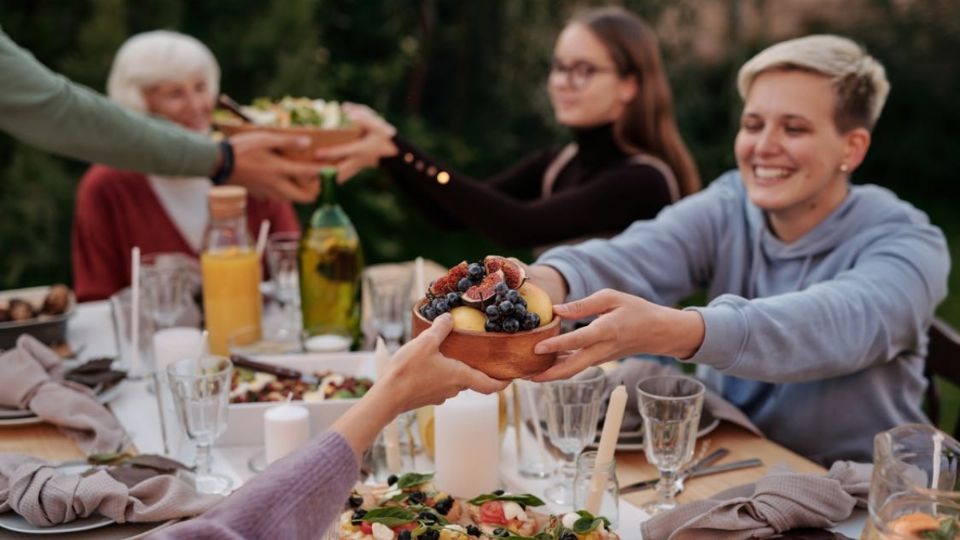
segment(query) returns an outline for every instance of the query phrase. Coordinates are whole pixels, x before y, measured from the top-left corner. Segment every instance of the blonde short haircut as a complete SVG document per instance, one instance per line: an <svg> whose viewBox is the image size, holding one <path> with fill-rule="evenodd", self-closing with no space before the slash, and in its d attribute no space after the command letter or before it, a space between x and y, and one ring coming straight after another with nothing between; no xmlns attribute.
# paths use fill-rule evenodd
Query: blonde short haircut
<svg viewBox="0 0 960 540"><path fill-rule="evenodd" d="M143 90L155 84L165 81L179 81L190 76L201 75L206 81L212 102L219 93L220 68L211 51L200 41L190 36L172 31L159 30L134 35L122 45L115 56L107 82L107 93L111 99L128 108L146 113L147 107L143 95Z"/></svg>
<svg viewBox="0 0 960 540"><path fill-rule="evenodd" d="M850 39L834 35L814 35L778 43L765 49L746 62L739 71L737 84L740 95L745 100L752 82L763 72L778 70L801 70L823 75L831 80L837 99L834 119L838 131L844 133L856 127L863 127L871 131L880 115L890 89L884 67L862 47Z"/></svg>

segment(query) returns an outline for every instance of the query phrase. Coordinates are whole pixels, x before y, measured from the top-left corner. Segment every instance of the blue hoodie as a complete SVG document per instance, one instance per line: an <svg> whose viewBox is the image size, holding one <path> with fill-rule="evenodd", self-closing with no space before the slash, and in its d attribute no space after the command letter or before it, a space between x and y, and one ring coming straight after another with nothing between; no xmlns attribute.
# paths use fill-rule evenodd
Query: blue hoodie
<svg viewBox="0 0 960 540"><path fill-rule="evenodd" d="M907 422L929 422L921 410L928 329L936 306L945 296L950 263L944 235L922 212L878 186L853 186L840 206L813 229L792 244L783 243L768 229L763 212L749 201L738 171L730 171L703 190L662 211L655 220L636 222L618 237L549 250L537 262L556 268L568 282L570 300L585 297L605 287L633 294L662 305L671 305L705 287L710 301L706 307L689 308L700 312L705 324L705 339L694 356L684 361L698 364L698 374L715 390L742 409L770 439L823 464L839 459L870 461L874 434Z"/></svg>

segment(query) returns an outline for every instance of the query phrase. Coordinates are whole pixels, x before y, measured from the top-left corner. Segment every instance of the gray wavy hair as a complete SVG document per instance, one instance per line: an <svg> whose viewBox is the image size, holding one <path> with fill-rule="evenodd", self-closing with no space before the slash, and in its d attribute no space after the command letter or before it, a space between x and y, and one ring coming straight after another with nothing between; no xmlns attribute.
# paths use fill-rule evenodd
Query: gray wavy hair
<svg viewBox="0 0 960 540"><path fill-rule="evenodd" d="M146 88L163 81L177 81L194 74L199 74L205 78L212 102L219 93L220 68L213 54L202 42L188 35L166 30L159 30L133 35L120 47L114 59L107 82L107 93L112 100L128 108L142 112L148 112L142 91Z"/></svg>
<svg viewBox="0 0 960 540"><path fill-rule="evenodd" d="M765 49L746 62L739 71L737 84L741 98L746 99L750 87L756 77L765 72L777 70L801 70L823 75L831 80L837 100L834 118L837 129L843 133L860 126L871 131L878 120L890 90L884 67L862 47L850 39L834 35L814 35L778 43Z"/></svg>

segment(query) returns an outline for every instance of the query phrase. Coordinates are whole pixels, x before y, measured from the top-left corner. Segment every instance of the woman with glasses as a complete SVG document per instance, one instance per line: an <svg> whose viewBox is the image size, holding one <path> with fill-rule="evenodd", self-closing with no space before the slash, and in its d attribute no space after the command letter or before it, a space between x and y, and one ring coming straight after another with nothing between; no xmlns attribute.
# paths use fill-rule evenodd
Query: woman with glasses
<svg viewBox="0 0 960 540"><path fill-rule="evenodd" d="M408 194L441 223L461 225L484 233L505 246L538 247L580 239L615 234L637 219L651 219L665 206L698 189L700 182L696 167L679 134L672 110L672 100L654 33L640 18L620 8L590 9L572 20L557 38L547 87L557 122L571 129L574 141L563 148L540 151L487 181L477 181L454 171L422 152L398 135L395 128L364 106L346 105L347 111L367 132L361 140L323 151L317 157L337 160L340 179L347 179L366 167L378 165L390 172Z"/></svg>

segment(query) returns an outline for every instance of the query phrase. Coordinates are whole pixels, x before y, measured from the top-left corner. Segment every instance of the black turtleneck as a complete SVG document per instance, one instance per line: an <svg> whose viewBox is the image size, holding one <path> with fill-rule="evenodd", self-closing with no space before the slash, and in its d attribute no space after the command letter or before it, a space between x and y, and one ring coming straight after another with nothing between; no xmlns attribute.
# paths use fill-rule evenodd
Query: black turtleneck
<svg viewBox="0 0 960 540"><path fill-rule="evenodd" d="M549 196L542 197L544 173L561 151L556 149L537 152L503 172L485 181L476 180L453 171L398 136L393 139L399 151L397 156L381 160L380 165L389 172L431 220L440 225L458 225L479 231L507 247L534 247L554 244L591 236L607 236L618 233L636 220L653 218L662 208L670 203L670 191L662 174L653 166L630 162L629 157L614 141L612 124L573 131L578 151L559 173Z"/></svg>

